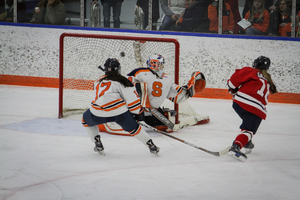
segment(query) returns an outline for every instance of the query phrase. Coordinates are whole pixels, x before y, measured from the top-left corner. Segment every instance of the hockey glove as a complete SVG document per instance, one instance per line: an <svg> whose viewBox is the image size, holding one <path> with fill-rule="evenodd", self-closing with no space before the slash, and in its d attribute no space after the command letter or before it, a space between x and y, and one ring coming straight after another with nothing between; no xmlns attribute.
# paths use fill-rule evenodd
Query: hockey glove
<svg viewBox="0 0 300 200"><path fill-rule="evenodd" d="M233 88L229 88L228 90L231 95L233 96L237 93L238 89L239 88L231 89Z"/></svg>
<svg viewBox="0 0 300 200"><path fill-rule="evenodd" d="M195 72L193 72L190 80L189 80L187 85L183 87L186 88L188 91L189 97L193 97L196 93L199 93L203 91L206 85L206 82L205 77L202 72L197 71Z"/></svg>
<svg viewBox="0 0 300 200"><path fill-rule="evenodd" d="M144 121L145 119L144 115L144 111L142 110L140 113L136 114L132 114L136 121Z"/></svg>

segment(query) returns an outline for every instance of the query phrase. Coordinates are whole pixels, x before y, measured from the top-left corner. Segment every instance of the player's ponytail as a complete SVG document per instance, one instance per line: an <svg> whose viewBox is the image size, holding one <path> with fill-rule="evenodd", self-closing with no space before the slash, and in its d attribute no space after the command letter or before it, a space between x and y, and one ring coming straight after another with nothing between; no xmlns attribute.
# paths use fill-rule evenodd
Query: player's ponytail
<svg viewBox="0 0 300 200"><path fill-rule="evenodd" d="M272 79L270 74L266 72L268 71L265 70L261 70L262 73L265 78L266 78L270 85L270 88L271 94L274 94L278 92L274 83Z"/></svg>
<svg viewBox="0 0 300 200"><path fill-rule="evenodd" d="M253 65L253 67L261 71L261 72L265 78L266 78L270 85L270 89L272 95L273 94L277 93L277 91L276 87L271 78L271 75L266 71L269 69L271 62L269 58L264 56L259 56L258 58L254 60Z"/></svg>

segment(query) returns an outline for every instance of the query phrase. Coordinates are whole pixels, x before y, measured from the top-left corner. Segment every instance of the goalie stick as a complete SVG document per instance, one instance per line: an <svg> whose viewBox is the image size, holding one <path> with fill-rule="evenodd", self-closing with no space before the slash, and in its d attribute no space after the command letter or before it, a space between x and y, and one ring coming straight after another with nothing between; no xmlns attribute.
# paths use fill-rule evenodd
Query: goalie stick
<svg viewBox="0 0 300 200"><path fill-rule="evenodd" d="M214 152L203 148L195 145L186 141L171 135L163 131L157 129L151 126L144 123L139 122L140 125L148 128L152 130L157 132L174 139L179 141L183 143L198 149L215 156L219 156L217 157L224 155L228 153L230 148L232 147L230 146L229 146L223 150L222 150L218 152Z"/></svg>

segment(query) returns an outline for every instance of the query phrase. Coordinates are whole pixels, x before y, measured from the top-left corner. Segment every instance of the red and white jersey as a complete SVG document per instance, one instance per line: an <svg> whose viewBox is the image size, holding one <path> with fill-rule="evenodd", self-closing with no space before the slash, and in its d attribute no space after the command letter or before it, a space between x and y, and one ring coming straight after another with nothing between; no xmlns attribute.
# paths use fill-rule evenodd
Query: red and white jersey
<svg viewBox="0 0 300 200"><path fill-rule="evenodd" d="M134 70L128 74L128 79L133 82L131 83L140 82L145 82L147 83L148 95L150 103L153 108L157 108L161 106L165 99L167 98L173 102L175 103L179 103L187 100L189 96L183 88L174 83L173 79L170 75L166 74L162 74L161 78L151 72L149 68L139 68Z"/></svg>
<svg viewBox="0 0 300 200"><path fill-rule="evenodd" d="M129 110L132 114L138 114L140 110L140 99L138 95L134 86L130 87L126 87L122 84L116 81L108 80L104 80L99 83L99 80L94 83L95 99L91 102L90 109L91 113L96 116L103 117L110 117L114 116L119 115Z"/></svg>
<svg viewBox="0 0 300 200"><path fill-rule="evenodd" d="M231 77L228 81L228 86L233 89L239 88L237 92L234 96L234 101L244 109L258 116L263 119L265 119L267 114L266 106L268 102L269 90L270 86L268 82L261 72L257 69L250 67L245 67L241 69L236 69L235 73Z"/></svg>

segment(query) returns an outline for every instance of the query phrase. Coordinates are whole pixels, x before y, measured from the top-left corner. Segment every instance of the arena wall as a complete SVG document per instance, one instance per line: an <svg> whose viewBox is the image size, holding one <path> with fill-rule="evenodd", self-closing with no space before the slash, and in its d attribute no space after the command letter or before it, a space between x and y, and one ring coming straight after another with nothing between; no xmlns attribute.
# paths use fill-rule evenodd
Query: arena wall
<svg viewBox="0 0 300 200"><path fill-rule="evenodd" d="M54 87L58 87L59 65L59 37L63 32L74 33L110 34L131 36L158 37L174 38L178 40L180 44L180 77L183 81L187 81L193 71L199 70L205 74L207 81L207 89L198 97L219 98L230 98L226 91L227 87L226 82L235 69L247 66L251 66L254 59L261 55L268 56L271 60L271 66L269 71L280 93L278 99L283 98L291 100L286 103L300 103L300 56L299 52L300 46L300 38L294 38L254 37L235 35L231 36L227 35L185 33L181 33L118 29L114 29L62 26L52 26L6 23L0 23L0 84L25 85L35 86Z"/></svg>

